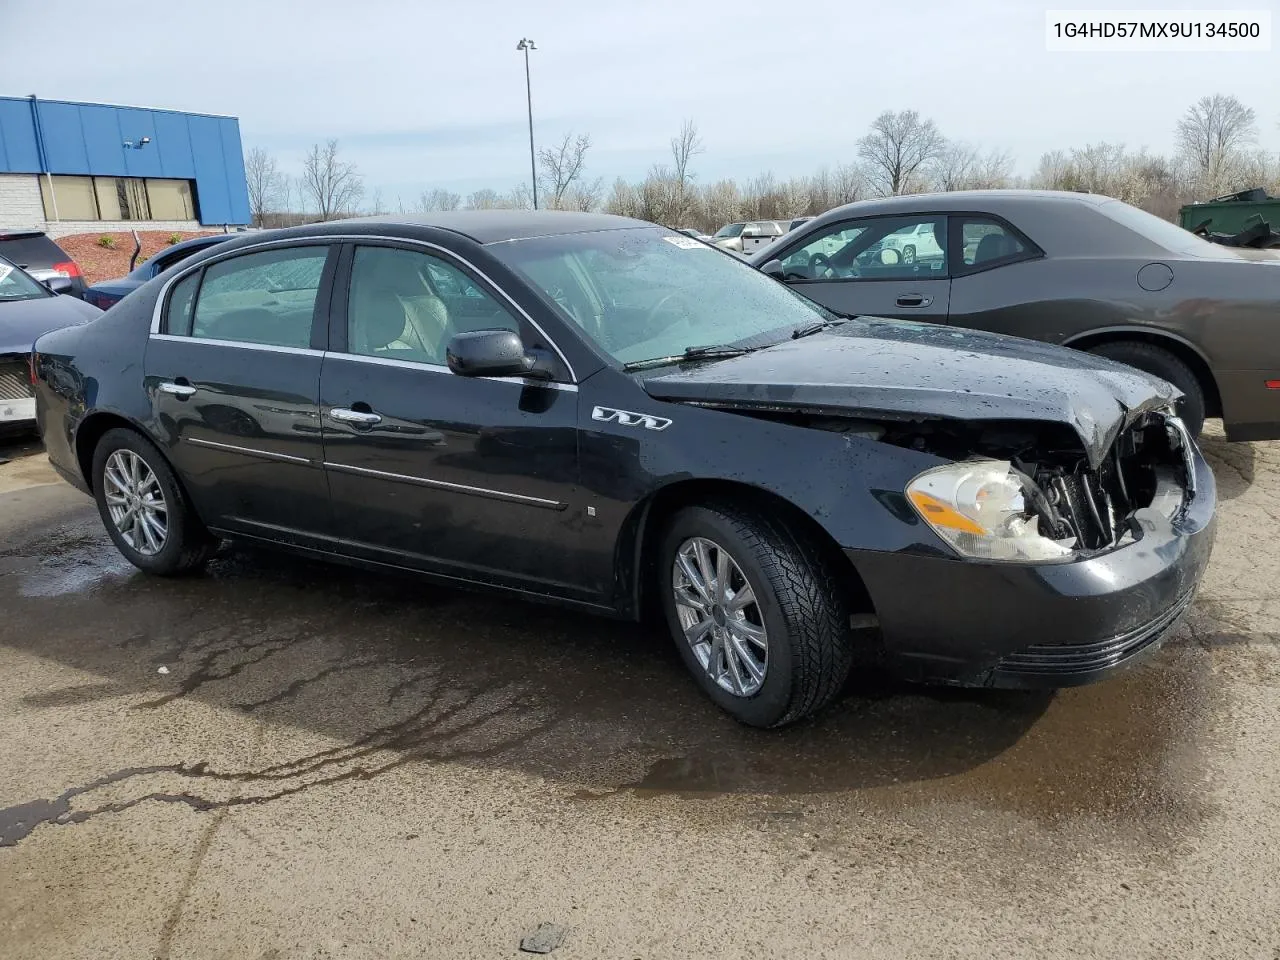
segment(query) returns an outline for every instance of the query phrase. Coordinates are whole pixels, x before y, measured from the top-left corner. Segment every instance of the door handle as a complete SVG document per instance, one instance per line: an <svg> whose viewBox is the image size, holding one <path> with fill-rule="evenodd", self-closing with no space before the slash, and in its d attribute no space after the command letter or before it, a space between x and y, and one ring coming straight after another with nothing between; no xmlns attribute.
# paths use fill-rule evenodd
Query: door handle
<svg viewBox="0 0 1280 960"><path fill-rule="evenodd" d="M331 419L339 422L363 425L373 425L381 422L381 416L377 413L360 411L348 408L332 408L329 412Z"/></svg>
<svg viewBox="0 0 1280 960"><path fill-rule="evenodd" d="M158 390L162 393L168 394L180 398L186 398L192 396L197 392L197 388L189 384L170 382L163 382L158 385Z"/></svg>
<svg viewBox="0 0 1280 960"><path fill-rule="evenodd" d="M904 294L896 298L896 305L904 307L925 307L931 304L932 298L926 297L920 294L913 293L911 294Z"/></svg>

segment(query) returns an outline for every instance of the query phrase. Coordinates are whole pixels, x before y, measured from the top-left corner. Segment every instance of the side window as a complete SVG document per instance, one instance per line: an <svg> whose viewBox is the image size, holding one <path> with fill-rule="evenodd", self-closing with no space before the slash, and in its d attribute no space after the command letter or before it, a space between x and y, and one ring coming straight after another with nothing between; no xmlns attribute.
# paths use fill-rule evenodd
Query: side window
<svg viewBox="0 0 1280 960"><path fill-rule="evenodd" d="M308 348L310 344L316 299L329 247L309 246L252 253L215 263L205 269L192 316L190 331L191 337L226 340L254 344Z"/></svg>
<svg viewBox="0 0 1280 960"><path fill-rule="evenodd" d="M164 331L170 334L187 336L191 334L193 304L200 277L200 271L196 271L180 280L171 289L165 320Z"/></svg>
<svg viewBox="0 0 1280 960"><path fill-rule="evenodd" d="M465 273L443 259L417 251L388 247L358 246L354 254L347 308L348 353L445 365L447 344L456 333L490 329L505 329L520 332L518 321L494 298L477 287Z"/></svg>
<svg viewBox="0 0 1280 960"><path fill-rule="evenodd" d="M845 270L837 271L832 264L844 252L852 249L858 239L868 228L868 220L855 223L838 224L811 239L783 259L784 277L788 279L829 279L853 275Z"/></svg>
<svg viewBox="0 0 1280 960"><path fill-rule="evenodd" d="M960 229L961 255L965 268L980 268L1024 258L1030 253L1029 248L1012 231L995 221L974 218L963 220Z"/></svg>

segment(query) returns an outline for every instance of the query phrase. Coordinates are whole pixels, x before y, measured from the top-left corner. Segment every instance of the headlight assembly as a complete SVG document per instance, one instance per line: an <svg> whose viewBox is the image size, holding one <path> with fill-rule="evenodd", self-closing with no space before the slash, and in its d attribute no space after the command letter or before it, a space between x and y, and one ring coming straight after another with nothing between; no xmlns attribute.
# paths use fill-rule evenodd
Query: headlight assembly
<svg viewBox="0 0 1280 960"><path fill-rule="evenodd" d="M954 463L929 470L913 479L907 486L907 497L923 520L962 555L978 559L1029 562L1044 562L1070 559L1074 554L1075 538L1056 540L1041 534L1039 516L1027 505L1035 483L1007 461L974 460Z"/></svg>

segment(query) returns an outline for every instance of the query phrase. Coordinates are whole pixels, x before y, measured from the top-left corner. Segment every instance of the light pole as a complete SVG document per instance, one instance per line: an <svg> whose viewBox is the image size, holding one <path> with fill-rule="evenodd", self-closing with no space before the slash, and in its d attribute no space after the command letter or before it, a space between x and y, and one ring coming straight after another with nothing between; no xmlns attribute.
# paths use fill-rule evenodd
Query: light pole
<svg viewBox="0 0 1280 960"><path fill-rule="evenodd" d="M532 108L529 63L529 51L537 49L533 41L523 37L519 42L516 49L524 52L526 71L526 88L527 94L531 174L533 209L538 209L536 175L536 163L534 145Z"/></svg>

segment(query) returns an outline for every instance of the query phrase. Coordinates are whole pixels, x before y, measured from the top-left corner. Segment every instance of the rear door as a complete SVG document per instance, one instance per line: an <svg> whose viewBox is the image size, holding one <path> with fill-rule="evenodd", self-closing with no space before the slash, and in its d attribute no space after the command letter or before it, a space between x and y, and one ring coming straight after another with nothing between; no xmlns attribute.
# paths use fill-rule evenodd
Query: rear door
<svg viewBox="0 0 1280 960"><path fill-rule="evenodd" d="M225 529L289 540L327 533L329 525L328 493L322 466L319 412L319 379L327 328L327 308L336 256L333 244L314 241L255 249L213 262L171 284L165 296L158 329L151 335L145 359L146 382L158 431L168 440L169 452L205 522Z"/></svg>
<svg viewBox="0 0 1280 960"><path fill-rule="evenodd" d="M947 217L927 213L892 217L868 218L837 222L797 240L794 244L779 252L785 282L802 295L844 316L867 315L945 322L948 314L951 282L945 244Z"/></svg>

